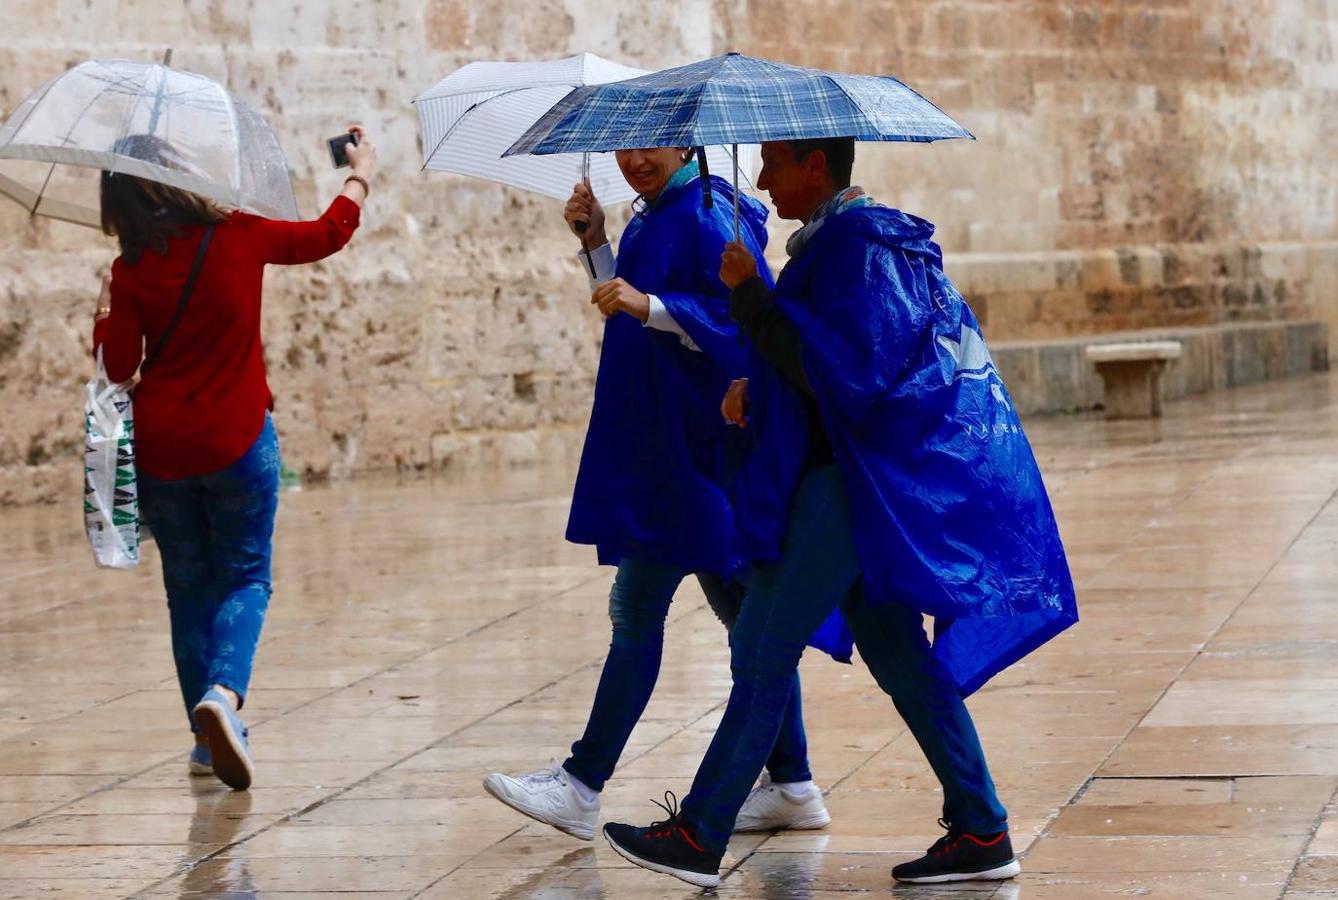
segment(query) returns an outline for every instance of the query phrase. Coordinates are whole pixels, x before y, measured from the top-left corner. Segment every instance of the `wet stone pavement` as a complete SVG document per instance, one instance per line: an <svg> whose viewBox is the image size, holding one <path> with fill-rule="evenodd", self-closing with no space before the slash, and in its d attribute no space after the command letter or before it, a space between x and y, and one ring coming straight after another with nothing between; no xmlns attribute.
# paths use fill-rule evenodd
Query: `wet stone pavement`
<svg viewBox="0 0 1338 900"><path fill-rule="evenodd" d="M284 494L278 531L275 593L247 709L259 771L252 791L240 794L185 773L190 740L172 674L165 606L154 553L132 574L95 570L81 532L77 506L0 510L0 897L298 897L331 893L360 898L690 897L694 890L624 864L601 840L584 844L521 818L481 792L485 772L534 768L564 754L584 723L607 642L608 571L596 567L591 551L561 542L571 470L555 468L415 481L369 480ZM888 870L936 839L939 794L926 762L865 670L806 657L803 670L812 755L834 819L826 831L741 837L731 845L721 898L832 898L864 893L914 898L1300 898L1338 895L1338 502L1338 379L1323 376L1242 389L1171 404L1162 422L1107 423L1094 416L1030 422L1079 585L1082 623L990 684L971 701L1023 858L1024 875L1011 884L893 889ZM649 821L664 790L685 791L730 685L725 637L694 584L685 583L672 610L660 687L604 797L604 819Z"/></svg>

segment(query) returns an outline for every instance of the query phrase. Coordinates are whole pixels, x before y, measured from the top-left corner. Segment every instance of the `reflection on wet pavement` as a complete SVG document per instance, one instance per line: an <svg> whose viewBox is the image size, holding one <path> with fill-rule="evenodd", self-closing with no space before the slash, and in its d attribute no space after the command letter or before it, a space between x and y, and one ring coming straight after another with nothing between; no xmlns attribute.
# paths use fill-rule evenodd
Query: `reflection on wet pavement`
<svg viewBox="0 0 1338 900"><path fill-rule="evenodd" d="M599 840L586 845L523 819L482 794L478 780L489 770L531 769L563 755L585 721L606 644L609 576L587 551L561 542L571 471L558 467L417 481L371 480L285 494L278 533L276 589L247 709L259 771L254 789L241 795L185 773L190 740L178 702L155 554L135 573L106 573L92 567L75 508L27 508L0 512L0 518L0 897L264 897L335 892L361 898L563 898L692 896L691 889L627 866ZM804 672L812 758L835 821L823 832L741 836L731 846L720 897L831 898L867 893L907 898L1318 897L1338 892L1338 666L1338 415L1332 378L1318 377L1236 390L1173 404L1163 421L1107 423L1094 416L1030 422L1080 588L1083 623L988 686L971 701L1024 861L1024 876L1012 884L893 889L888 870L936 839L939 791L913 742L865 670L807 657ZM730 686L725 637L694 584L685 583L672 610L662 682L602 800L604 820L648 820L665 788L684 794Z"/></svg>

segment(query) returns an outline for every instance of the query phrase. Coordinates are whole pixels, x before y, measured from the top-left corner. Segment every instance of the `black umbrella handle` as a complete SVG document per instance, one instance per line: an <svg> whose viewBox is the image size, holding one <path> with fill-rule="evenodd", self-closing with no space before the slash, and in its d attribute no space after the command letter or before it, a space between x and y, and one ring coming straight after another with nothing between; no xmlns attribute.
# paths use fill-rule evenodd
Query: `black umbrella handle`
<svg viewBox="0 0 1338 900"><path fill-rule="evenodd" d="M710 175L705 146L697 146L695 150L701 178L704 209L713 209L713 199L710 181Z"/></svg>
<svg viewBox="0 0 1338 900"><path fill-rule="evenodd" d="M593 261L591 251L582 237L582 249L592 278L597 278L597 274L595 265ZM578 235L583 236L588 229L589 223L584 220L577 220L572 223L572 226Z"/></svg>

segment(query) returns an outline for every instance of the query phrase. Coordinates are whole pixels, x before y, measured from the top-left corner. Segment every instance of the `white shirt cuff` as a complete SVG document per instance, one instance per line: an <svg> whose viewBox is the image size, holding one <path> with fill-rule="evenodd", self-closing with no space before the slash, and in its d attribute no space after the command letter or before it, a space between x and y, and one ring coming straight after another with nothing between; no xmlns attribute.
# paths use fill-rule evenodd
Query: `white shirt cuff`
<svg viewBox="0 0 1338 900"><path fill-rule="evenodd" d="M610 243L606 243L591 251L588 257L584 250L578 252L578 258L581 266L587 277L591 291L596 286L612 279L616 271L616 260ZM594 270L593 274L590 267L593 263Z"/></svg>
<svg viewBox="0 0 1338 900"><path fill-rule="evenodd" d="M677 335L682 345L691 350L700 352L700 347L694 342L674 319L661 299L653 294L649 294L649 314L644 326Z"/></svg>

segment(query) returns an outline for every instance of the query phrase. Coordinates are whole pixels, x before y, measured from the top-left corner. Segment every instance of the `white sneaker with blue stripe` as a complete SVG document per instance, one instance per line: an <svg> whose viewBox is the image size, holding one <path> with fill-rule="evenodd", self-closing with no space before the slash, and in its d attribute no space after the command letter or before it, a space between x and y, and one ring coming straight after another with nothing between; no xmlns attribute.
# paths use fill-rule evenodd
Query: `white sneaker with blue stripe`
<svg viewBox="0 0 1338 900"><path fill-rule="evenodd" d="M248 730L227 698L217 690L211 688L193 710L197 726L208 742L214 774L226 784L236 790L246 790L252 783L254 768L248 745Z"/></svg>
<svg viewBox="0 0 1338 900"><path fill-rule="evenodd" d="M210 750L208 744L196 743L193 747L189 756L189 774L199 776L209 776L214 775Z"/></svg>

